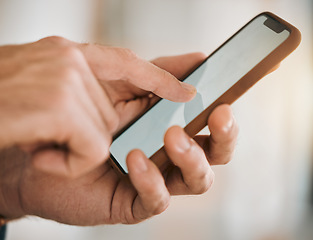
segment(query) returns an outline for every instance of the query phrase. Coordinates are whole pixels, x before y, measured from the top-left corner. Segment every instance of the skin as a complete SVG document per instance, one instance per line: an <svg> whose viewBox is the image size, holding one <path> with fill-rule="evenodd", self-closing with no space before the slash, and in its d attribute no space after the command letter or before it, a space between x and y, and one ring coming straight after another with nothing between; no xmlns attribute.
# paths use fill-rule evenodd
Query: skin
<svg viewBox="0 0 313 240"><path fill-rule="evenodd" d="M107 160L112 136L132 119L151 105L159 97L185 102L191 100L195 95L195 89L177 80L203 61L205 57L201 52L178 56L158 58L150 63L141 59L129 50L88 44L77 44L62 38L50 37L31 44L0 47L0 74L0 147L2 151L0 155L1 166L0 173L0 214L9 218L17 218L27 215L34 215L72 225L89 225L123 223L132 224L140 222L164 211L169 205L171 195L199 194L206 192L213 183L215 177L210 165L225 164L230 161L234 150L238 132L238 128L229 106L223 105L217 107L208 120L210 136L196 136L194 140L187 136L182 128L174 126L167 131L164 137L165 148L173 166L162 173L138 148L127 155L128 177L120 177L112 168Z"/></svg>

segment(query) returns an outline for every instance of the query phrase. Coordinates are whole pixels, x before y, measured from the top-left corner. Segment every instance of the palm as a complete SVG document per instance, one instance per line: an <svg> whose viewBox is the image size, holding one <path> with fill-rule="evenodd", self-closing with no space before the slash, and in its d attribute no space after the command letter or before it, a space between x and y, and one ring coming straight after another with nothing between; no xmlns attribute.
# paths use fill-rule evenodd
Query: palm
<svg viewBox="0 0 313 240"><path fill-rule="evenodd" d="M70 180L39 172L30 167L26 168L25 174L24 174L20 185L23 206L27 213L37 215L46 218L50 218L67 224L88 225L92 225L102 223L115 223L120 222L135 223L136 219L132 218L131 207L136 195L135 190L125 181L121 180L107 163L80 179Z"/></svg>

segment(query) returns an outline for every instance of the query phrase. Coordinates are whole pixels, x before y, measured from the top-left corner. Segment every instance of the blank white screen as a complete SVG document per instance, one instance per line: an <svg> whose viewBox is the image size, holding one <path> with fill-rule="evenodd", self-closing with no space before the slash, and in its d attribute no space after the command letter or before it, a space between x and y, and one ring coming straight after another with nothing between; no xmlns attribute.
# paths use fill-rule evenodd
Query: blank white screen
<svg viewBox="0 0 313 240"><path fill-rule="evenodd" d="M193 100L187 103L176 103L164 99L158 102L151 110L146 113L119 136L113 142L110 149L111 153L127 174L126 159L127 154L133 149L137 148L142 150L148 157L152 156L155 152L163 146L163 135L170 126L177 125L184 127L247 73L285 40L287 39L290 33L285 30L278 34L263 24L267 18L265 15L261 15L244 28L221 48L207 59L205 63L189 76L184 81L195 86L197 90L197 95Z"/></svg>

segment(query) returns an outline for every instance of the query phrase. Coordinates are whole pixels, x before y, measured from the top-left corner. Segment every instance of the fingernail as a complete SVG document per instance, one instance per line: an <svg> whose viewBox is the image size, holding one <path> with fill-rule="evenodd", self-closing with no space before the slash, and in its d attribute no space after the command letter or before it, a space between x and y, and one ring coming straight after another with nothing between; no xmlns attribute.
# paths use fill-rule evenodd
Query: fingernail
<svg viewBox="0 0 313 240"><path fill-rule="evenodd" d="M196 89L193 85L183 82L181 82L181 86L185 89L194 94L198 91Z"/></svg>
<svg viewBox="0 0 313 240"><path fill-rule="evenodd" d="M138 171L142 172L146 172L148 170L147 161L146 163L147 159L144 158L146 157L142 155L136 159L136 166Z"/></svg>
<svg viewBox="0 0 313 240"><path fill-rule="evenodd" d="M185 152L189 150L191 147L191 140L189 136L184 132L185 133L183 133L181 138L179 138L178 143L178 147L181 152Z"/></svg>

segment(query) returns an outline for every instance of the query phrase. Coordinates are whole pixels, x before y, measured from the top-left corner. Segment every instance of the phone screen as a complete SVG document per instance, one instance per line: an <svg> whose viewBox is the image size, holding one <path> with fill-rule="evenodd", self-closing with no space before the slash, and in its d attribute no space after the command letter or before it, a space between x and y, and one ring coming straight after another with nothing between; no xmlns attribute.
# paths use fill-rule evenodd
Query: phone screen
<svg viewBox="0 0 313 240"><path fill-rule="evenodd" d="M163 135L170 126L177 125L184 127L253 68L283 42L287 39L290 34L289 30L283 25L271 17L264 14L254 19L204 61L205 62L184 80L184 81L196 87L198 93L191 102L183 103L172 102L164 99L161 100L115 139L112 144L110 149L112 158L119 166L124 173L127 173L126 158L127 154L133 149L140 149L145 153L147 157L151 157L155 152L163 146Z"/></svg>

